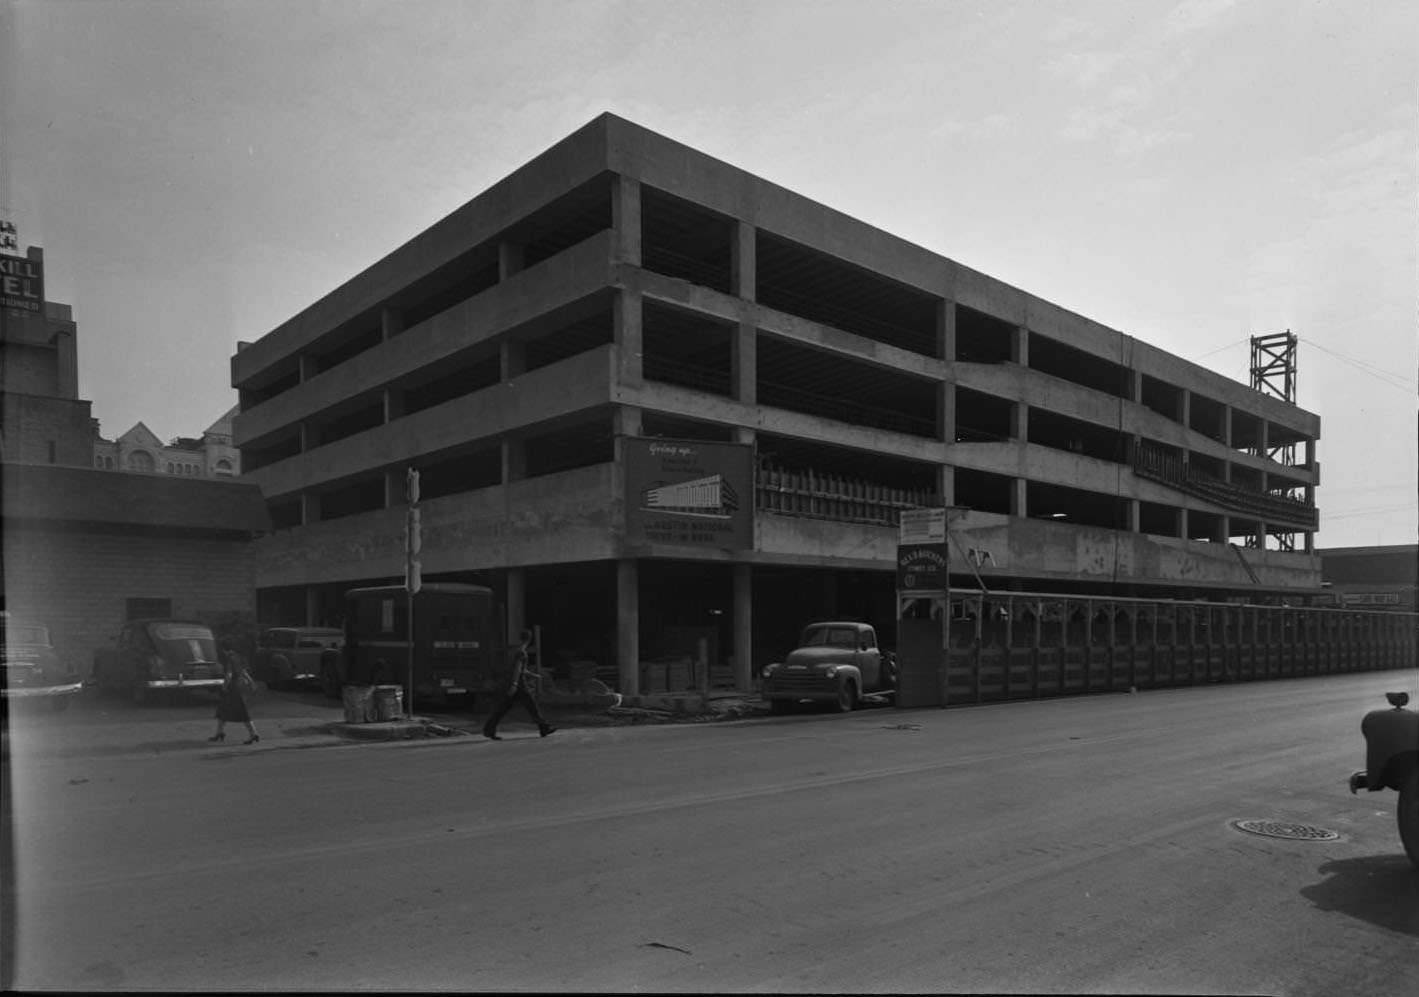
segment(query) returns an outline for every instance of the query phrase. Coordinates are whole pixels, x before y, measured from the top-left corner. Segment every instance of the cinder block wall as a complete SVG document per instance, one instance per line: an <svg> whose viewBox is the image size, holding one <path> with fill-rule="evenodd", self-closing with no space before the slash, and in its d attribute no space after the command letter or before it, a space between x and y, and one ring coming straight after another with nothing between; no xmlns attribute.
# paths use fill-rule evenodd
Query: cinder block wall
<svg viewBox="0 0 1419 997"><path fill-rule="evenodd" d="M18 529L7 526L4 539L4 565L7 582L6 608L17 617L48 625L57 648L87 677L94 650L110 643L124 621L127 598L171 599L174 616L193 618L214 613L255 613L253 550L249 541L124 533Z"/></svg>

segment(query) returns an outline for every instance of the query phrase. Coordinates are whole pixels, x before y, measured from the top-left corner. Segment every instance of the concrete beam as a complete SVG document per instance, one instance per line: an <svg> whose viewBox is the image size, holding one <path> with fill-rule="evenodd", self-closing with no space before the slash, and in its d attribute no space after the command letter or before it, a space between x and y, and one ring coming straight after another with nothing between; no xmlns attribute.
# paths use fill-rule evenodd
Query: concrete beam
<svg viewBox="0 0 1419 997"><path fill-rule="evenodd" d="M638 567L635 559L619 559L617 563L617 648L619 691L623 696L639 696L639 610Z"/></svg>

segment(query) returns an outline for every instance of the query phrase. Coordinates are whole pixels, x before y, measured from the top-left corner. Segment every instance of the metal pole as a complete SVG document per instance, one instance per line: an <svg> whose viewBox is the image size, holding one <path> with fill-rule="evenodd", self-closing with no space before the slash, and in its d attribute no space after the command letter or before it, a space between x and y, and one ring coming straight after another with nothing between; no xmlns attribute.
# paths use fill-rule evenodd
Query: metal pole
<svg viewBox="0 0 1419 997"><path fill-rule="evenodd" d="M413 681L414 659L414 605L415 595L411 590L408 594L408 654L406 674L406 688L405 693L406 719L413 719Z"/></svg>

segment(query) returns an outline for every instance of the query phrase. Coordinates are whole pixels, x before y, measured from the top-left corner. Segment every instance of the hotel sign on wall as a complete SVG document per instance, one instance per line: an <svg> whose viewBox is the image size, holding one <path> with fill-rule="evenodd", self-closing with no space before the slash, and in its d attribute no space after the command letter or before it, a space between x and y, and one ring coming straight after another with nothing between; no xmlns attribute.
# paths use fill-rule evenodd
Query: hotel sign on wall
<svg viewBox="0 0 1419 997"><path fill-rule="evenodd" d="M753 445L676 439L625 437L623 454L626 479L627 541L631 545L663 544L733 550L753 547Z"/></svg>
<svg viewBox="0 0 1419 997"><path fill-rule="evenodd" d="M904 592L944 592L949 587L946 527L946 509L905 509L901 514L897 555L897 588Z"/></svg>
<svg viewBox="0 0 1419 997"><path fill-rule="evenodd" d="M41 261L24 257L0 254L0 308L22 312L32 315L43 315L43 267Z"/></svg>

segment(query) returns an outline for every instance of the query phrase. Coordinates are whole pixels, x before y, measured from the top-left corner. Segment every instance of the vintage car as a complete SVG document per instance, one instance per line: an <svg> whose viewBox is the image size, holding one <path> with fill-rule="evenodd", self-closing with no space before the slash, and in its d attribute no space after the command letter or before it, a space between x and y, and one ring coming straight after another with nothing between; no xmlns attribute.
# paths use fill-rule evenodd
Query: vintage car
<svg viewBox="0 0 1419 997"><path fill-rule="evenodd" d="M844 713L855 709L863 695L890 692L896 688L896 657L879 649L875 628L868 624L850 621L815 622L805 627L798 645L783 661L770 664L762 671L761 694L774 712L784 712L803 701L829 702Z"/></svg>
<svg viewBox="0 0 1419 997"><path fill-rule="evenodd" d="M1385 693L1392 709L1371 711L1362 719L1361 730L1366 742L1366 768L1351 775L1349 782L1351 793L1363 788L1372 792L1387 788L1398 791L1397 818L1400 840L1411 862L1419 871L1419 712L1404 709L1410 700L1406 692Z"/></svg>
<svg viewBox="0 0 1419 997"><path fill-rule="evenodd" d="M136 704L159 690L219 689L223 682L224 671L217 654L216 640L211 629L200 622L166 619L145 619L126 622L112 646L96 650L93 661L91 683L101 691L115 691L129 694Z"/></svg>
<svg viewBox="0 0 1419 997"><path fill-rule="evenodd" d="M68 663L61 658L52 645L49 630L45 626L15 619L7 612L0 611L0 661L3 665L3 684L0 693L4 700L45 699L55 711L67 708L72 696L83 691L83 680Z"/></svg>
<svg viewBox="0 0 1419 997"><path fill-rule="evenodd" d="M327 650L338 651L344 644L344 632L336 628L292 626L288 627L268 627L260 633L251 670L253 677L273 689L300 682L316 683L321 679L321 658Z"/></svg>

